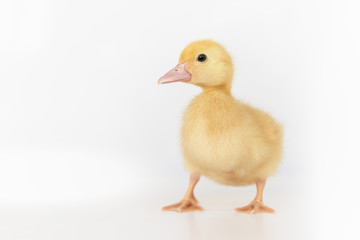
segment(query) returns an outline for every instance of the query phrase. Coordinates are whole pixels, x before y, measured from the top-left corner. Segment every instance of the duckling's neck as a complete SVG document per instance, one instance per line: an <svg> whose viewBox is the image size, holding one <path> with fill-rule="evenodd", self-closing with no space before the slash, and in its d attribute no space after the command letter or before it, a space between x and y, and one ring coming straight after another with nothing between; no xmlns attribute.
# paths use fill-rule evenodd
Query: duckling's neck
<svg viewBox="0 0 360 240"><path fill-rule="evenodd" d="M203 93L206 94L211 93L209 94L214 93L221 93L231 96L231 89L230 87L220 86L213 86L211 87L207 86L205 87L206 86L202 87Z"/></svg>

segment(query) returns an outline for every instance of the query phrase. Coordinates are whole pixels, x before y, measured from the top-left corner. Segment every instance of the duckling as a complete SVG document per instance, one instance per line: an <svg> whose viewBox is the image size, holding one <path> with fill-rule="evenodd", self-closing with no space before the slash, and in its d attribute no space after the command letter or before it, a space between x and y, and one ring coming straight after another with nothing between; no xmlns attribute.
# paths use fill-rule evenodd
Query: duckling
<svg viewBox="0 0 360 240"><path fill-rule="evenodd" d="M190 183L184 198L180 202L164 207L163 210L182 212L198 210L203 210L194 195L194 189L201 176L205 176L214 181L224 185L235 186L241 186L256 184L257 190L256 198L246 206L234 209L238 212L249 213L273 213L275 210L263 204L263 191L267 178L273 175L277 169L281 160L283 131L282 126L278 123L268 114L263 111L253 107L234 98L231 93L233 74L232 58L223 46L211 40L203 40L190 43L183 51L180 56L178 65L158 80L159 84L182 82L193 84L202 88L202 92L191 101L184 113L181 131L181 146L185 167L190 173Z"/></svg>

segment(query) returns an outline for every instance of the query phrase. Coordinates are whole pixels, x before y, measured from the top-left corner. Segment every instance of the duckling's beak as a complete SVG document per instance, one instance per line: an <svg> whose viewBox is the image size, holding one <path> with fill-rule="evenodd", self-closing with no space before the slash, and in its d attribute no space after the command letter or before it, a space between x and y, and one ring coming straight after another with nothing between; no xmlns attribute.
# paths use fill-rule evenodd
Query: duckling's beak
<svg viewBox="0 0 360 240"><path fill-rule="evenodd" d="M174 82L183 82L190 81L191 79L191 74L186 70L185 63L181 64L179 64L168 72L162 77L158 80L158 84L162 84Z"/></svg>

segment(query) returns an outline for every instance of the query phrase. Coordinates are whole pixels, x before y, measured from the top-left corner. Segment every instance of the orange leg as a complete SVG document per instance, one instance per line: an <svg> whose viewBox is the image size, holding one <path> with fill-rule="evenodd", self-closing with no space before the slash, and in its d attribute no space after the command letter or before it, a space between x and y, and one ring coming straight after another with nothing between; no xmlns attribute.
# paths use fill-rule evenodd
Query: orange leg
<svg viewBox="0 0 360 240"><path fill-rule="evenodd" d="M244 207L234 209L237 211L243 213L249 213L253 214L260 213L272 213L276 212L271 208L264 205L263 202L262 198L263 194L263 190L266 182L266 179L261 179L256 182L257 190L257 194L254 200L248 205Z"/></svg>
<svg viewBox="0 0 360 240"><path fill-rule="evenodd" d="M183 212L199 210L203 210L203 208L197 204L198 202L193 193L194 189L200 178L200 176L201 175L192 173L190 177L190 182L186 193L184 197L180 202L167 206L163 207L162 210L166 211L170 211Z"/></svg>

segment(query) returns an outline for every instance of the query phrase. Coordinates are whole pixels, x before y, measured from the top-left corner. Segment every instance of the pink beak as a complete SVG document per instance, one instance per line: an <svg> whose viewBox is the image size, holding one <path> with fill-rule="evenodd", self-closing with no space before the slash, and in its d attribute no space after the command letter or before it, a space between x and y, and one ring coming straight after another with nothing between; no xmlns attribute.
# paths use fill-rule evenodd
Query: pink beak
<svg viewBox="0 0 360 240"><path fill-rule="evenodd" d="M190 81L191 79L191 74L187 71L185 67L185 63L181 64L179 64L172 69L168 72L162 77L158 80L158 84L162 84L174 82L183 82Z"/></svg>

